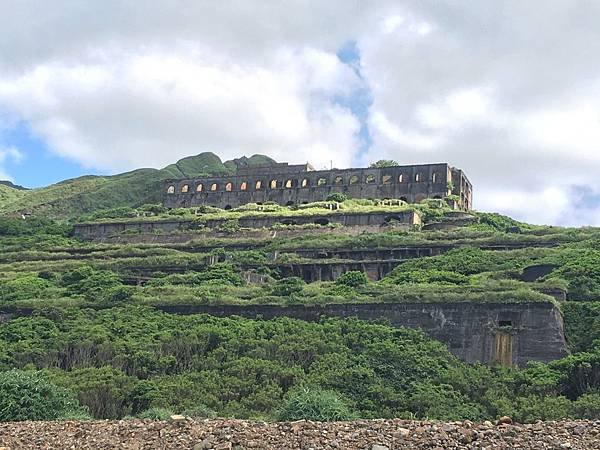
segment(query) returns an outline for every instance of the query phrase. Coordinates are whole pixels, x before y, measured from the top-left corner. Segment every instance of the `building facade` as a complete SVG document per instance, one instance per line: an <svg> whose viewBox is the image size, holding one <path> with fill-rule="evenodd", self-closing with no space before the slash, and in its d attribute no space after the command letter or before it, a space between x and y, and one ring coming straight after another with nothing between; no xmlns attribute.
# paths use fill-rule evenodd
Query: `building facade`
<svg viewBox="0 0 600 450"><path fill-rule="evenodd" d="M334 193L341 193L350 198L379 199L400 199L414 204L428 198L436 198L443 199L452 195L456 209L467 210L472 209L472 185L462 170L450 166L446 163L375 168L334 169L330 170L314 170L309 164L289 166L286 162L267 166L252 166L239 168L236 174L232 176L191 179L167 180L164 186L164 205L169 208L208 205L227 209L234 208L249 203L263 203L269 201L288 206L292 205L326 200L328 196Z"/></svg>

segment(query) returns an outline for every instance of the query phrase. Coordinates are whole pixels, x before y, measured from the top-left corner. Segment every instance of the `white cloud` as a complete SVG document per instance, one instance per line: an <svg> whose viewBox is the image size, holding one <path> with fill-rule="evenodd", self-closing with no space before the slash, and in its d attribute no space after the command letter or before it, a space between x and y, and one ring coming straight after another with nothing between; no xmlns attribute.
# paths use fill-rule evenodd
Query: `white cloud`
<svg viewBox="0 0 600 450"><path fill-rule="evenodd" d="M16 148L11 146L12 147L6 147L0 148L0 180L6 180L13 181L13 179L8 173L4 167L4 163L8 160L18 163L23 159L23 153Z"/></svg>
<svg viewBox="0 0 600 450"><path fill-rule="evenodd" d="M321 167L332 161L340 167L386 158L412 163L447 161L464 169L475 185L475 207L508 213L535 222L567 223L558 210L568 211L569 223L600 223L599 208L576 201L580 187L600 193L600 60L595 56L600 54L600 3L571 0L484 0L466 5L448 0L356 2L328 1L253 2L230 0L216 3L160 0L147 3L141 16L138 4L121 0L109 0L92 7L89 3L24 1L0 3L0 113L4 121L23 121L55 152L88 166L113 171L142 166L160 166L186 155L212 150L225 158L260 152L291 162L310 161ZM359 118L340 102L366 86L372 99L367 119L373 146L359 155ZM355 42L361 59L353 68L340 62L335 53L349 42Z"/></svg>
<svg viewBox="0 0 600 450"><path fill-rule="evenodd" d="M121 56L109 54L93 64L46 64L25 72L16 78L0 79L0 102L29 123L33 131L45 138L54 151L89 166L115 170L145 165L165 165L181 157L209 150L227 158L242 154L266 153L283 160L324 162L334 158L339 164L349 165L357 146L354 136L360 125L348 109L339 108L331 99L337 95L346 95L359 83L355 73L331 54L319 50L283 51L267 66L254 66L226 60L219 61L219 56L187 47L185 51L160 52L156 50L146 53Z"/></svg>

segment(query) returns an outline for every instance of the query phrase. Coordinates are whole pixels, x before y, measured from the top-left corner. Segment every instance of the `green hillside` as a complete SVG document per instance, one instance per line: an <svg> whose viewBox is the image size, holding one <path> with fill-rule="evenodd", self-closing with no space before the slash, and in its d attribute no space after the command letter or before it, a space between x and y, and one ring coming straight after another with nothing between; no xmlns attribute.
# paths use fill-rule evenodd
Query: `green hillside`
<svg viewBox="0 0 600 450"><path fill-rule="evenodd" d="M162 184L165 179L204 176L234 174L239 165L253 165L275 163L271 158L260 155L223 162L214 153L206 152L195 156L187 157L160 170L146 168L111 176L86 176L60 182L46 187L29 190L22 190L0 184L0 213L11 215L25 212L50 218L71 218L101 210L125 207L134 207L149 203L157 203L161 201Z"/></svg>

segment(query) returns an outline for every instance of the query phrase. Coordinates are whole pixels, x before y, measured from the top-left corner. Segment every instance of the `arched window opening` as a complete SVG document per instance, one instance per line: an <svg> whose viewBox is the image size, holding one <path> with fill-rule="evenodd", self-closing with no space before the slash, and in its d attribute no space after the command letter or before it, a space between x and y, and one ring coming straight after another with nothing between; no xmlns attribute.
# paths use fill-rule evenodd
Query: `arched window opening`
<svg viewBox="0 0 600 450"><path fill-rule="evenodd" d="M400 196L400 200L406 203L408 203L408 201L407 197L402 196L401 198Z"/></svg>
<svg viewBox="0 0 600 450"><path fill-rule="evenodd" d="M186 184L181 187L181 191L182 193L186 193L189 192L189 185Z"/></svg>
<svg viewBox="0 0 600 450"><path fill-rule="evenodd" d="M233 184L230 182L228 182L225 186L225 190L229 192L231 192L233 188Z"/></svg>
<svg viewBox="0 0 600 450"><path fill-rule="evenodd" d="M212 183L210 189L212 191L217 191L218 188L218 184L216 183Z"/></svg>
<svg viewBox="0 0 600 450"><path fill-rule="evenodd" d="M247 182L245 181L243 182L242 182L240 186L240 190L245 191L247 190Z"/></svg>
<svg viewBox="0 0 600 450"><path fill-rule="evenodd" d="M401 184L402 183L406 181L406 176L405 178L404 174L400 174L398 178L398 180Z"/></svg>
<svg viewBox="0 0 600 450"><path fill-rule="evenodd" d="M261 180L257 180L259 181L256 181L255 185L255 189L257 190L261 190L263 186L263 182Z"/></svg>
<svg viewBox="0 0 600 450"><path fill-rule="evenodd" d="M317 185L320 186L325 186L327 183L327 179L325 178L319 178L318 181Z"/></svg>
<svg viewBox="0 0 600 450"><path fill-rule="evenodd" d="M415 176L415 182L419 182L423 181L424 178L422 174L420 173L416 173Z"/></svg>
<svg viewBox="0 0 600 450"><path fill-rule="evenodd" d="M392 176L390 175L383 175L382 179L382 183L385 184L390 184L391 182Z"/></svg>
<svg viewBox="0 0 600 450"><path fill-rule="evenodd" d="M196 192L202 192L204 188L203 184L201 183L196 186Z"/></svg>
<svg viewBox="0 0 600 450"><path fill-rule="evenodd" d="M232 208L232 206L228 204L223 208L226 210L231 210Z"/></svg>
<svg viewBox="0 0 600 450"><path fill-rule="evenodd" d="M170 194L174 194L175 192L175 186L171 185L170 185L167 190L167 193Z"/></svg>
<svg viewBox="0 0 600 450"><path fill-rule="evenodd" d="M275 179L270 181L270 188L273 189L277 188L278 186L278 181Z"/></svg>
<svg viewBox="0 0 600 450"><path fill-rule="evenodd" d="M349 180L349 184L352 185L357 184L359 181L359 177L356 175L352 175Z"/></svg>
<svg viewBox="0 0 600 450"><path fill-rule="evenodd" d="M432 176L432 181L433 183L437 183L441 182L442 177L440 176L442 175L437 172L434 172Z"/></svg>
<svg viewBox="0 0 600 450"><path fill-rule="evenodd" d="M334 185L342 185L343 183L343 177L341 176L336 176L334 179Z"/></svg>
<svg viewBox="0 0 600 450"><path fill-rule="evenodd" d="M366 183L371 184L375 183L375 176L372 174L368 174L366 178Z"/></svg>
<svg viewBox="0 0 600 450"><path fill-rule="evenodd" d="M309 185L309 180L307 179L303 179L301 183L301 185L304 189L304 187L308 187Z"/></svg>
<svg viewBox="0 0 600 450"><path fill-rule="evenodd" d="M296 187L297 183L296 181L292 179L288 179L287 181L286 179L285 187L288 188L292 188Z"/></svg>

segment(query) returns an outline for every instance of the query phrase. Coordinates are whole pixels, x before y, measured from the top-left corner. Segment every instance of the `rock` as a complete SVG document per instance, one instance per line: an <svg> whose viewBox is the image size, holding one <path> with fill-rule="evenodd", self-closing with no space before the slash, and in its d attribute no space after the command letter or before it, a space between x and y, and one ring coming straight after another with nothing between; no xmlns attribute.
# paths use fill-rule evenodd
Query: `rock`
<svg viewBox="0 0 600 450"><path fill-rule="evenodd" d="M493 425L491 421L487 421L487 420L483 422L482 425L487 428L491 428Z"/></svg>
<svg viewBox="0 0 600 450"><path fill-rule="evenodd" d="M400 437L404 438L409 436L410 435L410 431L409 429L400 427L400 428L397 429L397 433Z"/></svg>
<svg viewBox="0 0 600 450"><path fill-rule="evenodd" d="M303 428L306 423L306 421L304 420L298 420L300 421L291 422L290 424L292 432L297 433Z"/></svg>
<svg viewBox="0 0 600 450"><path fill-rule="evenodd" d="M561 443L560 446L561 449L571 449L572 447L572 445L570 443L566 442L565 443Z"/></svg>
<svg viewBox="0 0 600 450"><path fill-rule="evenodd" d="M498 420L498 424L511 424L513 423L512 419L508 416L503 416Z"/></svg>
<svg viewBox="0 0 600 450"><path fill-rule="evenodd" d="M371 448L371 450L389 450L389 447L385 446L386 445L374 444Z"/></svg>
<svg viewBox="0 0 600 450"><path fill-rule="evenodd" d="M206 450L214 448L212 444L213 440L211 435L210 437L205 439L193 447L193 450Z"/></svg>
<svg viewBox="0 0 600 450"><path fill-rule="evenodd" d="M185 423L187 420L185 416L181 415L171 415L170 417L170 421L173 423L182 424L180 423Z"/></svg>
<svg viewBox="0 0 600 450"><path fill-rule="evenodd" d="M230 442L227 442L216 445L214 448L214 450L232 450L232 443Z"/></svg>
<svg viewBox="0 0 600 450"><path fill-rule="evenodd" d="M587 428L582 425L578 425L573 428L573 433L576 435L580 436L584 434Z"/></svg>

